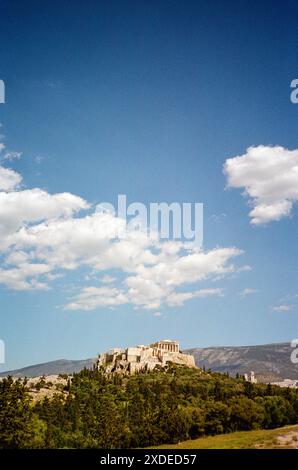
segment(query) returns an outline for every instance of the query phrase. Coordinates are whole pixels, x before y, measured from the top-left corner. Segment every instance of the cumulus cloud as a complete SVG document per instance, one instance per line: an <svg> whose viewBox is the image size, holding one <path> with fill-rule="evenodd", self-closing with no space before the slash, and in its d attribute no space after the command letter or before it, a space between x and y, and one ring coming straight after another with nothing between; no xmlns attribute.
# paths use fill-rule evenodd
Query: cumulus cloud
<svg viewBox="0 0 298 470"><path fill-rule="evenodd" d="M289 311L293 309L293 305L283 304L285 305L280 305L273 307L273 311L281 312L285 312Z"/></svg>
<svg viewBox="0 0 298 470"><path fill-rule="evenodd" d="M160 241L158 237L149 237L142 231L126 230L125 220L107 212L102 212L80 197L70 193L62 193L52 194L40 188L27 189L21 186L22 177L12 169L5 168L0 165L0 283L10 289L19 290L36 290L49 289L53 282L66 275L67 271L80 270L84 273L74 296L67 301L64 308L68 310L92 310L103 307L110 308L126 304L139 308L156 311L163 306L179 306L192 299L223 295L223 289L200 284L219 279L242 269L235 265L233 260L243 252L235 247L220 247L207 251L197 248L195 244L178 241Z"/></svg>
<svg viewBox="0 0 298 470"><path fill-rule="evenodd" d="M201 289L190 292L172 292L172 293L168 295L167 300L168 305L173 306L178 305L183 305L186 300L189 300L195 298L201 298L215 296L222 296L223 294L223 289L219 288L209 288L205 289Z"/></svg>
<svg viewBox="0 0 298 470"><path fill-rule="evenodd" d="M5 284L6 286L15 290L20 290L24 291L29 290L44 290L49 288L46 282L42 282L38 280L40 276L50 272L52 267L46 264L38 263L28 263L24 262L26 263L21 263L16 267L5 269L0 268L0 283Z"/></svg>
<svg viewBox="0 0 298 470"><path fill-rule="evenodd" d="M176 289L186 285L192 285L210 279L214 279L219 275L225 275L235 271L236 269L231 260L242 252L235 248L219 248L205 252L200 250L197 251L193 248L183 254L183 248L174 254L170 254L164 251L161 245L160 252L152 265L142 265L138 266L133 275L127 276L125 283L128 289L128 294L133 304L149 309L154 309L159 308L161 304L173 305L181 305L187 300L195 298L221 294L221 289L193 289L187 292L181 292Z"/></svg>
<svg viewBox="0 0 298 470"><path fill-rule="evenodd" d="M118 304L130 303L137 307L148 309L156 309L163 305L174 306L181 306L186 301L191 299L223 295L223 290L219 288L210 288L194 289L186 291L180 291L175 288L189 286L201 281L214 278L220 273L229 273L237 269L231 262L232 258L240 254L240 250L233 248L228 249L220 248L207 252L189 253L185 255L178 252L173 256L165 257L161 247L161 253L150 263L146 265L142 263L129 264L129 273L116 291L111 288L85 288L75 297L74 301L66 305L66 309L77 310L75 309L90 310L106 304L107 300L103 293L114 292L115 300ZM118 267L123 271L127 270L126 264ZM108 250L113 250L111 245ZM105 254L102 252L103 259Z"/></svg>
<svg viewBox="0 0 298 470"><path fill-rule="evenodd" d="M179 306L183 305L185 301L195 298L201 298L213 296L223 296L223 290L219 288L202 289L186 292L176 292L172 289L169 289L164 286L152 283L144 282L145 286L138 286L133 289L118 288L112 287L84 287L81 291L72 301L65 306L65 310L84 310L88 311L100 307L112 307L118 305L129 303L148 310L156 309L162 305L175 306Z"/></svg>
<svg viewBox="0 0 298 470"><path fill-rule="evenodd" d="M153 315L155 317L161 317L162 315L162 313L158 311L156 312L154 312Z"/></svg>
<svg viewBox="0 0 298 470"><path fill-rule="evenodd" d="M224 165L224 172L227 178L227 187L232 188L244 188L243 195L247 197L252 208L249 214L251 220L251 224L258 225L280 220L281 218L290 216L294 203L298 201L298 150L289 150L281 146L272 147L260 145L255 147L248 148L245 154L227 159Z"/></svg>
<svg viewBox="0 0 298 470"><path fill-rule="evenodd" d="M83 310L87 311L92 310L99 307L111 307L121 305L129 302L128 301L127 294L122 290L116 288L104 287L85 287L76 298L73 302L71 302L65 306L65 309L70 310Z"/></svg>
<svg viewBox="0 0 298 470"><path fill-rule="evenodd" d="M246 297L259 292L257 289L248 288L244 288L240 293L239 295L243 298L247 298Z"/></svg>
<svg viewBox="0 0 298 470"><path fill-rule="evenodd" d="M21 152L15 152L9 151L4 154L2 158L3 158L3 160L11 161L14 160L19 160L21 158L22 154Z"/></svg>
<svg viewBox="0 0 298 470"><path fill-rule="evenodd" d="M11 169L5 168L1 166L0 167L0 191L11 191L18 187L22 181L22 177L18 173Z"/></svg>
<svg viewBox="0 0 298 470"><path fill-rule="evenodd" d="M104 284L110 284L115 282L116 280L116 278L112 276L108 275L104 275L101 279L101 282Z"/></svg>

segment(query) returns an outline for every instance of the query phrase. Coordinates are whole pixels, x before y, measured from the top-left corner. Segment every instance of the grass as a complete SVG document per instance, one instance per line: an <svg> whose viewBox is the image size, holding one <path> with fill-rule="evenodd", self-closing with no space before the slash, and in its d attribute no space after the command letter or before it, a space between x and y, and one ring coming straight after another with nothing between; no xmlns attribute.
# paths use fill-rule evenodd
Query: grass
<svg viewBox="0 0 298 470"><path fill-rule="evenodd" d="M261 448L292 448L297 446L298 426L288 426L272 430L262 430L244 431L205 437L186 441L176 444L163 445L156 448L163 449L238 449ZM279 441L278 437L289 437L281 445Z"/></svg>

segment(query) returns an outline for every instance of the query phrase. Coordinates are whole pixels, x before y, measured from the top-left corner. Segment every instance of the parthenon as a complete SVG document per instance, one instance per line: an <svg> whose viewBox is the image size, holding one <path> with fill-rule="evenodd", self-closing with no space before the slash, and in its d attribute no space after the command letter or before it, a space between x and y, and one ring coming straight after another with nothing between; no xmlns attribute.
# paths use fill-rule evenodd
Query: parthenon
<svg viewBox="0 0 298 470"><path fill-rule="evenodd" d="M151 348L156 349L162 351L174 352L179 353L179 342L177 341L165 340L161 340L150 345Z"/></svg>

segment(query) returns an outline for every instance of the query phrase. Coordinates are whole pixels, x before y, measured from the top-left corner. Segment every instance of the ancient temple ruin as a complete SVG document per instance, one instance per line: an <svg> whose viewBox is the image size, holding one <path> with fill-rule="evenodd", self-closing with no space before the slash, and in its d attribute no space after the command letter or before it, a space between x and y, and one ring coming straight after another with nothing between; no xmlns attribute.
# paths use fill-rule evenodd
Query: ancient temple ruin
<svg viewBox="0 0 298 470"><path fill-rule="evenodd" d="M194 357L188 354L184 354L180 352L179 342L170 340L162 340L149 345L139 345L135 347L129 347L125 349L117 348L112 349L108 352L99 355L97 361L97 367L99 368L103 367L107 373L133 374L138 371L145 370L152 370L159 367L164 367L168 364L172 363L182 365L189 367L195 367Z"/></svg>

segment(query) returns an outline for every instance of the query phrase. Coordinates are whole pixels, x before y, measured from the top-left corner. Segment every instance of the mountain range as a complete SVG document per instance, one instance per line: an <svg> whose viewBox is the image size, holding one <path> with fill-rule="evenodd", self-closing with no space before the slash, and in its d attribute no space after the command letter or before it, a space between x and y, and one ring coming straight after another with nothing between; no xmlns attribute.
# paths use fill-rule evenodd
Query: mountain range
<svg viewBox="0 0 298 470"><path fill-rule="evenodd" d="M243 374L253 370L260 381L276 381L286 379L298 379L298 364L291 363L291 354L293 350L289 343L275 343L271 344L250 346L244 346L196 348L188 349L182 352L194 355L197 367L204 367L213 371L226 372L234 376L236 373ZM90 358L83 360L69 360L63 359L45 363L33 365L19 369L0 373L0 376L11 375L17 377L30 377L46 375L68 374L80 371L85 367L91 369L95 359Z"/></svg>
<svg viewBox="0 0 298 470"><path fill-rule="evenodd" d="M291 354L294 350L289 343L275 343L271 344L259 345L251 346L195 348L187 350L187 353L194 355L197 367L204 367L211 370L221 372L227 372L233 376L237 373L242 375L250 371L254 371L259 381L279 381L285 379L298 379L298 364L291 363Z"/></svg>

